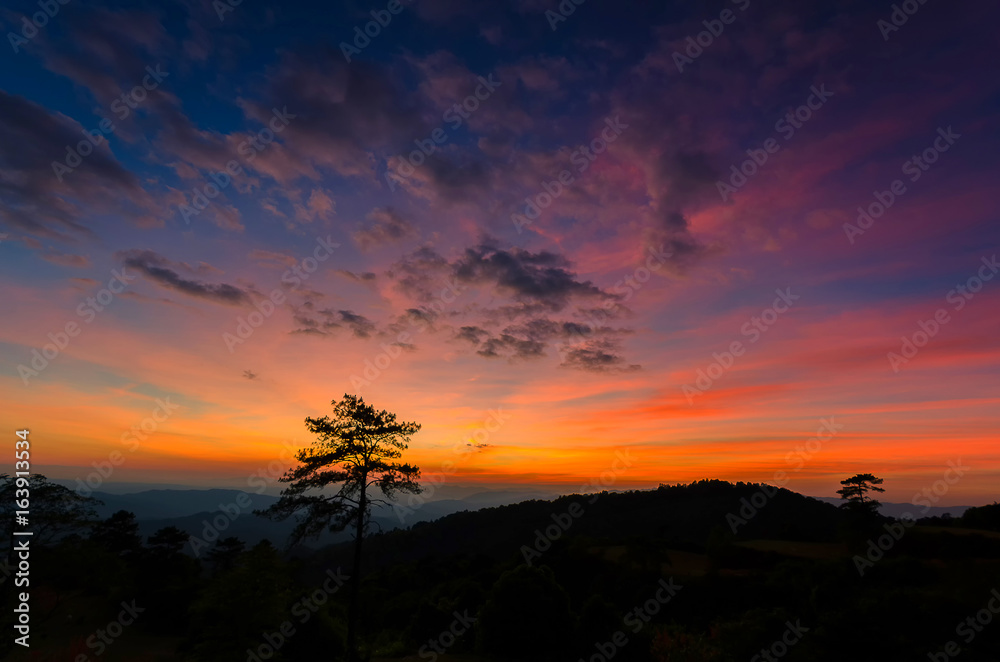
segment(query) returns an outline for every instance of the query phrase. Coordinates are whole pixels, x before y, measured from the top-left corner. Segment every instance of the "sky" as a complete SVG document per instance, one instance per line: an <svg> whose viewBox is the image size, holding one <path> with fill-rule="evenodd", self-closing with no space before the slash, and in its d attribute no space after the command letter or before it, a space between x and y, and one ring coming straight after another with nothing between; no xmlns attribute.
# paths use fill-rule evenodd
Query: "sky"
<svg viewBox="0 0 1000 662"><path fill-rule="evenodd" d="M885 501L910 501L923 492L937 505L992 503L1000 483L1000 330L996 191L1000 89L995 28L1000 8L939 3L626 2L531 0L310 3L294 2L53 3L13 1L0 12L0 279L2 290L0 431L30 430L32 470L53 478L213 487L246 485L253 474L273 480L311 440L303 424L349 392L421 426L405 456L439 484L477 488L627 489L712 478L768 482L811 495L834 496L840 480L864 471L884 478Z"/></svg>

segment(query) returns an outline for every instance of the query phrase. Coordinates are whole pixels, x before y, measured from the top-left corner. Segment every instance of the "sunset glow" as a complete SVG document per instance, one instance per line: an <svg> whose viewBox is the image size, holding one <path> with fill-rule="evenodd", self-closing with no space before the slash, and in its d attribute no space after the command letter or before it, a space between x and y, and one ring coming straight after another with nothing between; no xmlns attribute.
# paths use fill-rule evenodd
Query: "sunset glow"
<svg viewBox="0 0 1000 662"><path fill-rule="evenodd" d="M844 478L865 471L885 478L885 501L908 502L958 461L969 469L939 505L990 504L1000 483L1000 290L996 193L999 125L995 63L973 56L995 41L995 25L985 20L954 37L955 12L929 2L905 27L885 40L875 23L888 8L856 9L851 21L751 3L719 39L680 71L675 57L712 11L636 8L627 20L589 2L554 30L529 2L489 9L473 23L456 3L421 1L408 8L350 63L337 45L367 13L317 21L305 7L238 7L221 22L209 4L125 11L71 5L0 73L0 275L4 296L0 429L31 428L34 470L65 481L84 477L117 450L124 458L107 482L236 487L311 441L302 420L325 414L347 392L420 425L406 459L452 485L576 491L608 472L620 451L635 461L606 485L618 490L711 478L774 483L784 471L789 490L831 498ZM68 151L107 118L115 130L74 168L60 172ZM145 79L152 87L125 117L119 100Z"/></svg>

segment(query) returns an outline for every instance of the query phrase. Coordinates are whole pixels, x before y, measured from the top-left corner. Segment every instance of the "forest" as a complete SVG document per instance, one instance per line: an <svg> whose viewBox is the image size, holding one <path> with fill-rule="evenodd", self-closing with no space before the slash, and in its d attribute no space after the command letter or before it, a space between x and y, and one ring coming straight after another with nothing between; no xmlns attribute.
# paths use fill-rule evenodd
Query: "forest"
<svg viewBox="0 0 1000 662"><path fill-rule="evenodd" d="M971 508L961 517L902 521L833 505L786 490L755 484L705 480L685 485L661 485L658 489L576 495L453 514L434 521L365 536L365 572L360 584L358 656L369 660L714 661L740 660L949 659L958 651L964 661L1000 659L1000 627L991 622L1000 607L1000 504ZM90 501L35 476L36 510L46 518L32 555L32 648L3 653L10 660L133 660L345 660L353 541L313 551L277 539L248 546L234 536L218 540L208 552L194 559L185 532L168 528L142 539L133 515L124 511L93 522ZM4 630L12 628L15 561L10 557L3 569ZM763 493L773 495L747 519L738 513ZM4 476L4 493L13 484Z"/></svg>

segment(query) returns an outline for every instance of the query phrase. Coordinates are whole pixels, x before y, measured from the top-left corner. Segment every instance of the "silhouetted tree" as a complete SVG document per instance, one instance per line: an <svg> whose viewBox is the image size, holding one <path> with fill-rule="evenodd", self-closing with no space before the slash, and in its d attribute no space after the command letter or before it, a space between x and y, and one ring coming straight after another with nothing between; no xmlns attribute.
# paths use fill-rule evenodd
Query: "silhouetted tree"
<svg viewBox="0 0 1000 662"><path fill-rule="evenodd" d="M138 533L138 525L134 514L124 510L119 510L107 519L96 524L91 535L91 540L101 545L110 551L120 556L134 553L140 549L142 541Z"/></svg>
<svg viewBox="0 0 1000 662"><path fill-rule="evenodd" d="M17 529L27 529L33 532L31 543L32 548L47 546L94 524L98 519L93 507L101 502L95 499L81 496L70 489L48 481L44 475L32 474L28 477L16 477L6 473L0 473L0 503L4 504L0 517L0 551L3 566L0 577L6 578L10 574L9 569L17 566L18 560L15 556L15 537L12 532ZM0 603L15 592L15 582L0 581ZM16 510L28 510L27 525L15 526ZM21 508L19 502L27 501L28 508Z"/></svg>
<svg viewBox="0 0 1000 662"><path fill-rule="evenodd" d="M215 573L224 572L231 569L239 555L245 550L245 543L236 537L226 537L228 538L218 540L213 548L210 549L207 555L207 559Z"/></svg>
<svg viewBox="0 0 1000 662"><path fill-rule="evenodd" d="M966 527L987 530L1000 531L1000 503L995 503L978 507L972 507L965 511L961 519L961 524Z"/></svg>
<svg viewBox="0 0 1000 662"><path fill-rule="evenodd" d="M30 498L30 515L29 528L33 532L32 545L42 546L71 533L78 533L99 521L94 507L103 503L96 499L81 496L69 488L51 482L42 474L33 474L27 479ZM15 477L5 473L0 473L0 503L7 504L0 516L0 541L6 543L10 533L14 528L16 501L23 497L25 493L18 494L17 490L22 489Z"/></svg>
<svg viewBox="0 0 1000 662"><path fill-rule="evenodd" d="M840 482L845 486L836 492L845 500L840 507L867 514L877 514L880 502L868 496L869 492L876 492L881 493L886 490L878 486L883 483L883 479L875 477L872 473L857 474Z"/></svg>
<svg viewBox="0 0 1000 662"><path fill-rule="evenodd" d="M156 531L153 535L148 537L148 542L150 549L158 555L165 556L173 556L180 553L184 546L190 538L189 534L174 526L169 526Z"/></svg>
<svg viewBox="0 0 1000 662"><path fill-rule="evenodd" d="M257 651L267 641L262 637L279 629L282 623L290 618L289 608L294 594L288 569L277 550L266 539L238 557L232 570L214 579L191 607L194 627L192 639L194 659L215 662L240 662L249 658L245 650ZM286 659L281 655L272 649L272 654L278 659Z"/></svg>
<svg viewBox="0 0 1000 662"><path fill-rule="evenodd" d="M383 496L390 498L401 492L419 493L419 469L415 466L396 462L408 446L410 436L419 431L421 425L411 422L398 422L395 414L377 410L357 396L345 394L342 401L332 401L334 417L306 418L306 427L319 438L309 448L298 451L295 458L302 464L286 473L278 480L292 484L282 491L280 500L266 510L254 513L274 519L284 519L300 513L292 538L293 543L308 537L317 537L324 531L336 532L354 526L354 562L351 584L347 647L350 659L357 659L362 546L372 504L388 505L388 501L368 496L369 487L377 487ZM334 494L321 494L326 487L339 484L341 488Z"/></svg>
<svg viewBox="0 0 1000 662"><path fill-rule="evenodd" d="M173 525L160 529L148 538L147 550L137 558L138 573L137 578L138 598L149 607L149 618L146 622L152 631L163 633L182 631L186 624L191 603L199 588L200 562L182 553L190 538L189 534Z"/></svg>
<svg viewBox="0 0 1000 662"><path fill-rule="evenodd" d="M49 548L93 524L98 518L93 506L101 503L95 499L80 496L69 488L50 482L42 474L32 474L27 477L18 477L0 472L0 503L4 504L0 516L0 564L0 604L7 610L7 602L20 592L12 571L19 567L20 559L15 552L18 542L28 543L35 552L36 557L41 553L37 548ZM0 658L3 658L13 644L11 638L0 645ZM16 510L28 510L25 521L15 526ZM18 538L12 534L17 530L28 530L32 532L31 538ZM65 594L55 591L55 605L60 604ZM4 629L13 624L5 618L0 618L0 624Z"/></svg>

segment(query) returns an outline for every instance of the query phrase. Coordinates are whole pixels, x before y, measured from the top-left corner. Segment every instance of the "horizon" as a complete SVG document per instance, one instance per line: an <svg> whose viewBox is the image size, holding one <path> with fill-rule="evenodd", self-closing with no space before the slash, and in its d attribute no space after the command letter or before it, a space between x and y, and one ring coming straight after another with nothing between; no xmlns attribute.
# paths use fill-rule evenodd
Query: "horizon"
<svg viewBox="0 0 1000 662"><path fill-rule="evenodd" d="M477 483L436 483L432 481L429 486L430 492L421 496L424 503L451 500L464 500L474 496L511 494L520 497L525 495L545 499L591 493L586 491L560 491L560 486L556 484L531 485L507 484L499 487L489 488ZM216 490L239 491L274 497L279 497L284 484L268 484L263 491L258 491L251 485L227 485L205 486L176 484L103 482L96 487L81 488L79 483L72 480L49 477L51 482L70 488L84 496L101 492L123 497L150 491L205 491ZM698 480L680 483L664 482L656 484L620 484L607 487L599 486L591 490L598 492L605 490L612 493L655 490L661 486L686 486ZM953 502L954 499L941 498L931 504L931 508L968 508L994 504L997 500L980 503ZM822 500L841 501L837 494L808 494L786 486L777 486L807 497ZM923 505L927 503L926 494L923 502L912 500L899 501L883 495L879 502L889 505ZM699 480L718 480L732 484L740 482L721 479L704 478ZM757 482L752 480L751 484L770 484ZM383 508L392 506L377 506Z"/></svg>

